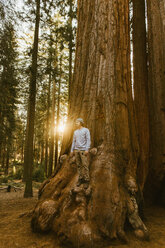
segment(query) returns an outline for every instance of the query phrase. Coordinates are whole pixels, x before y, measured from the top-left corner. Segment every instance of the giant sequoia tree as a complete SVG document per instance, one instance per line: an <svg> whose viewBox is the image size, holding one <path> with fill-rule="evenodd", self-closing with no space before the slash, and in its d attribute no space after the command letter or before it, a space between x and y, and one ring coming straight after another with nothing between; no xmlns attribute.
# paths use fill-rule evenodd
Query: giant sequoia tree
<svg viewBox="0 0 165 248"><path fill-rule="evenodd" d="M44 231L53 230L63 242L71 243L76 247L84 246L89 247L95 242L100 242L106 239L120 238L126 240L124 229L124 225L127 217L135 231L135 234L139 237L147 238L148 234L147 229L139 217L135 194L137 190L136 177L137 162L139 154L139 149L134 119L134 111L130 75L130 50L129 27L129 0L108 1L102 0L96 1L78 0L78 26L75 67L70 97L70 104L68 125L63 142L62 155L60 159L61 166L58 172L44 183L40 189L39 194L39 200L33 212L32 223L33 230L37 230ZM83 184L77 187L78 176L75 162L75 158L69 155L74 121L79 116L83 117L87 125L91 132L92 148L90 152L90 184L87 189L83 187Z"/></svg>
<svg viewBox="0 0 165 248"><path fill-rule="evenodd" d="M148 101L149 103L148 94L148 81L147 58L146 38L145 7L145 0L133 0L133 54L134 76L134 97L136 116L137 120L138 134L138 138L140 150L139 158L138 163L138 179L141 190L143 190L146 179L148 174L149 154L149 116Z"/></svg>
<svg viewBox="0 0 165 248"><path fill-rule="evenodd" d="M160 198L160 191L162 191L162 199L165 205L165 172L164 168L165 160L165 28L164 24L165 20L165 6L163 0L147 0L148 12L148 36L149 58L149 96L150 118L150 167L149 174L146 187L147 196L152 200L159 200L157 196Z"/></svg>

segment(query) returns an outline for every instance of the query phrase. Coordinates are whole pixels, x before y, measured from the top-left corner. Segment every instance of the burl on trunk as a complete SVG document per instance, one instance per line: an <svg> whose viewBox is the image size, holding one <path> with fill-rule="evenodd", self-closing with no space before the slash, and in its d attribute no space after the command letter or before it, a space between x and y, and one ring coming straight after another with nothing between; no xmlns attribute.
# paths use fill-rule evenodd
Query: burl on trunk
<svg viewBox="0 0 165 248"><path fill-rule="evenodd" d="M76 247L89 247L97 243L116 238L126 241L126 236L124 230L124 225L127 217L133 227L137 236L141 238L148 238L148 231L138 215L138 208L135 195L138 187L136 184L136 171L138 154L139 150L134 120L134 114L130 75L130 52L129 29L129 0L108 1L102 0L97 1L93 0L78 0L78 23L76 55L74 74L70 96L69 123L63 143L62 154L60 161L60 168L58 172L44 183L39 192L39 200L33 212L32 223L33 230L44 231L53 230L62 242L70 243ZM78 176L75 158L70 156L69 152L72 138L73 124L77 117L83 117L91 133L92 148L89 155L90 165L90 183L87 189L83 185L77 186Z"/></svg>

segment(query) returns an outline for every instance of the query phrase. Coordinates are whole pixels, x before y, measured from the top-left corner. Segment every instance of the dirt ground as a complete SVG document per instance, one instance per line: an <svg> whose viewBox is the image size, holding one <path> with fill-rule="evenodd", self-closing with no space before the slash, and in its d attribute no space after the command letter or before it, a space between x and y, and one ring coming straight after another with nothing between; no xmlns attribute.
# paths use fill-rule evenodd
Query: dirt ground
<svg viewBox="0 0 165 248"><path fill-rule="evenodd" d="M33 198L27 199L23 199L23 189L16 192L11 192L9 193L3 190L0 194L0 248L61 248L58 243L57 239L55 238L53 234L49 234L45 235L32 232L30 226L30 216L21 214L28 212L33 209L37 201L37 190L35 190ZM111 245L106 248L165 248L165 209L156 207L152 207L145 210L146 217L146 221L145 223L149 230L150 234L150 241L144 242L137 240L131 231L128 232L129 244L125 245Z"/></svg>

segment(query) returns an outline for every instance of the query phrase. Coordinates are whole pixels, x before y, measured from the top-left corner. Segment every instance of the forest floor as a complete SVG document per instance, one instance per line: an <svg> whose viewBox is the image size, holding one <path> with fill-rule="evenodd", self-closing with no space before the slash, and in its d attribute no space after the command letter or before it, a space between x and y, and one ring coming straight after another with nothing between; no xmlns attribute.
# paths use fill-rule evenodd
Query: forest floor
<svg viewBox="0 0 165 248"><path fill-rule="evenodd" d="M0 193L0 248L61 248L57 240L52 233L44 235L42 234L34 233L31 231L30 224L31 217L27 213L33 209L37 201L37 188L34 189L34 198L23 198L23 187L21 190L6 192L6 190L1 190ZM150 233L150 241L143 242L136 239L132 231L130 229L127 234L130 242L126 245L111 245L105 248L165 248L165 209L158 207L150 207L145 210L146 219L145 223Z"/></svg>

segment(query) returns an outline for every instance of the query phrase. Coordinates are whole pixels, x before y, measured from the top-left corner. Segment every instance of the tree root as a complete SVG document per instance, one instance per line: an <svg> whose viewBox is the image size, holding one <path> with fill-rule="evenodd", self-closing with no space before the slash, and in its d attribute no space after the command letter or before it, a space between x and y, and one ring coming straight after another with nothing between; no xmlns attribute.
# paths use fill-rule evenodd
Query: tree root
<svg viewBox="0 0 165 248"><path fill-rule="evenodd" d="M84 184L77 186L78 178L77 169L74 156L65 158L61 168L55 177L48 180L44 183L39 191L40 193L40 198L33 212L32 220L31 224L34 231L39 231L46 232L50 230L54 231L62 243L68 244L71 243L75 247L92 247L94 243L104 242L105 237L110 240L119 238L121 241L126 243L128 241L124 230L124 224L127 216L133 228L137 238L147 240L149 237L147 229L138 214L138 208L134 194L136 191L136 184L130 177L126 187L118 175L112 162L110 157L101 150L94 149L91 154L90 171L91 180L89 186Z"/></svg>

